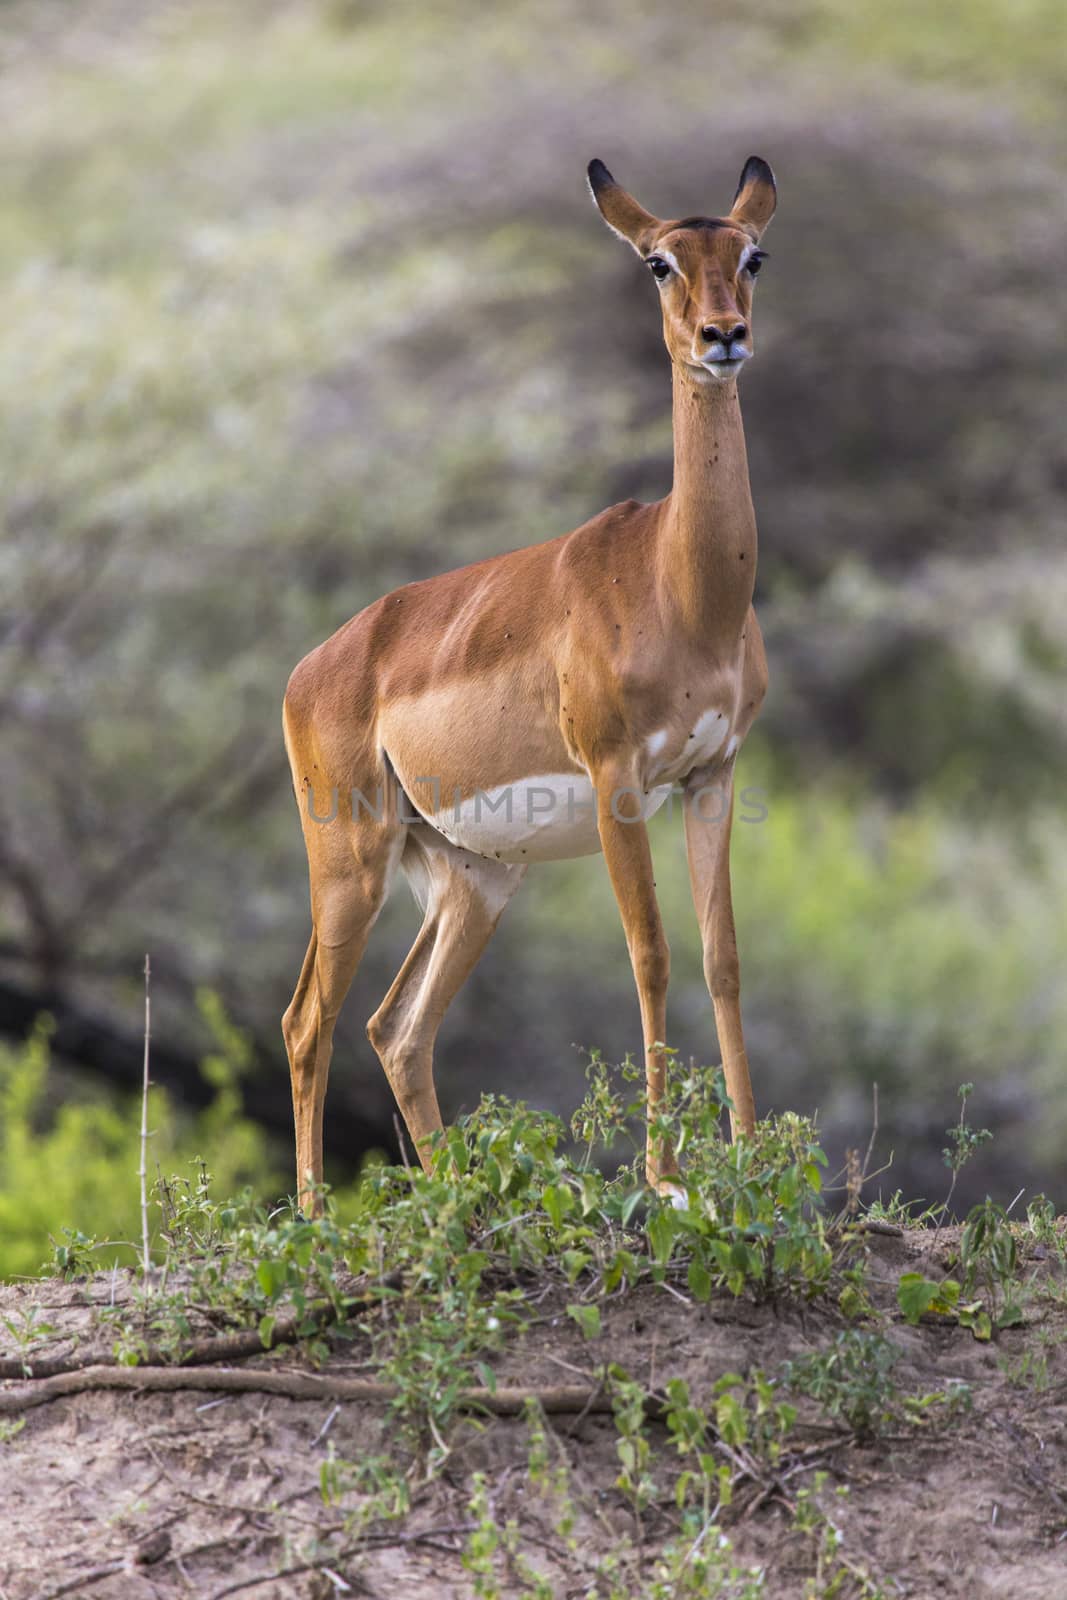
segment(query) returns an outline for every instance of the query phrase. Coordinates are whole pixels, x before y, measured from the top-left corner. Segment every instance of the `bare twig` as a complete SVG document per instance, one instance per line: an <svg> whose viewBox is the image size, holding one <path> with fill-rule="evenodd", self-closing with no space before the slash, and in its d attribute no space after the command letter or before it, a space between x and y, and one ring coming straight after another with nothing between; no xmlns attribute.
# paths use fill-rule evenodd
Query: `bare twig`
<svg viewBox="0 0 1067 1600"><path fill-rule="evenodd" d="M879 1127L879 1111L878 1086L876 1082L872 1084L873 1112L872 1128L860 1175L862 1184L867 1178L874 1147Z"/></svg>
<svg viewBox="0 0 1067 1600"><path fill-rule="evenodd" d="M477 1526L472 1521L404 1533L398 1532L365 1535L354 1543L325 1557L229 1585L213 1594L210 1600L226 1600L230 1596L268 1583L314 1571L328 1572L327 1562L335 1565L357 1554L371 1543L376 1547L413 1545L423 1543L452 1553L447 1547L436 1542L442 1537L469 1533ZM361 1591L366 1594L374 1593L364 1586Z"/></svg>
<svg viewBox="0 0 1067 1600"><path fill-rule="evenodd" d="M150 1242L146 1181L147 1169L148 1115L148 1095L150 1080L150 1055L151 1013L150 982L151 976L150 955L146 952L144 964L145 994L143 1076L142 1089L142 1108L140 1138L140 1166L139 1170L142 1229L142 1269L146 1277L151 1269Z"/></svg>
<svg viewBox="0 0 1067 1600"><path fill-rule="evenodd" d="M328 1414L319 1431L312 1442L312 1447L319 1444L328 1432L340 1411L341 1407L336 1403Z"/></svg>
<svg viewBox="0 0 1067 1600"><path fill-rule="evenodd" d="M73 1579L68 1580L60 1585L42 1593L38 1600L58 1600L61 1596L82 1592L87 1588L122 1571L126 1564L124 1560L117 1560L95 1567Z"/></svg>
<svg viewBox="0 0 1067 1600"><path fill-rule="evenodd" d="M414 1172L407 1153L405 1130L404 1126L398 1114L394 1112L393 1121L399 1150L402 1162L410 1184L414 1193ZM425 1206L420 1205L420 1212L428 1231L432 1231L432 1220Z"/></svg>

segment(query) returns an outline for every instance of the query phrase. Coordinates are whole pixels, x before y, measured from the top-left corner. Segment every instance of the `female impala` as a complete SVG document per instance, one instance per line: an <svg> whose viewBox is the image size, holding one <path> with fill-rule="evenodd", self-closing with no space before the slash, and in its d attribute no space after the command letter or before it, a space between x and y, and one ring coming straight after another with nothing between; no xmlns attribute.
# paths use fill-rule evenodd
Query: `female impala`
<svg viewBox="0 0 1067 1600"><path fill-rule="evenodd" d="M597 160L587 169L591 193L608 226L636 249L657 281L673 375L674 475L672 492L657 504L617 504L568 535L401 588L368 607L297 665L285 696L284 728L309 861L313 931L294 997L282 1023L292 1074L299 1188L306 1197L322 1179L322 1120L334 1025L397 866L401 865L425 916L415 943L368 1029L421 1160L441 1122L433 1079L433 1046L444 1013L475 964L530 863L603 851L621 915L640 1001L650 1117L663 1095L669 953L656 898L645 820L678 784L683 790L688 860L735 1133L753 1129L754 1109L742 1029L728 862L734 759L766 692L766 662L752 600L757 544L736 378L753 351L751 315L760 239L775 210L775 183L766 162L748 159L728 216L661 221L640 207ZM674 1154L652 1138L645 1159L649 1184L670 1188Z"/></svg>

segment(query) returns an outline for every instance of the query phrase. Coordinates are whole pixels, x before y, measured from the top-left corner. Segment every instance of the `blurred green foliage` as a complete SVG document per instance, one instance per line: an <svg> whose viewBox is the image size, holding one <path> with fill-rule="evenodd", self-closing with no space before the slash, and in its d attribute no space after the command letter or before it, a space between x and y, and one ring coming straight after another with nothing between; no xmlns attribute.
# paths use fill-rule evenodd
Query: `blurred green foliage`
<svg viewBox="0 0 1067 1600"><path fill-rule="evenodd" d="M581 175L597 153L655 210L722 209L750 149L773 160L782 193L758 309L759 354L743 395L761 537L760 606L771 660L771 695L739 780L766 789L767 821L736 828L735 877L748 1029L760 1108L820 1109L827 1149L867 1139L871 1080L882 1085L882 1139L898 1151L891 1186L934 1194L945 1110L961 1077L976 1082L976 1114L999 1134L980 1186L1062 1189L1064 1004L1067 724L1064 707L1062 498L1067 460L1060 410L1067 283L1062 273L1064 17L1051 0L970 0L950 10L838 0L701 7L513 2L474 18L456 3L149 5L9 2L0 49L0 109L9 132L0 179L0 259L7 315L0 361L0 957L3 972L84 993L137 1026L142 952L152 950L159 1028L202 1055L213 1046L195 995L208 984L256 1034L249 1082L285 1074L276 1024L295 983L307 930L304 864L277 724L287 671L305 651L390 585L565 530L615 498L665 493L670 473L668 378L652 290L589 209ZM638 1035L622 932L598 861L534 873L441 1035L439 1078L447 1116L491 1090L528 1091L567 1111L579 1096L572 1041L621 1057ZM393 1108L362 1031L414 934L414 911L401 900L383 916L337 1037L330 1176L360 1155L353 1129L388 1130ZM713 1035L675 818L655 834L674 958L670 1043L706 1061ZM86 1196L126 1162L110 1103L83 1099L38 1117L34 1142L90 1140ZM708 91L708 61L729 60L731 92ZM236 1137L233 1121L208 1158L219 1174Z"/></svg>
<svg viewBox="0 0 1067 1600"><path fill-rule="evenodd" d="M75 1263L83 1270L101 1270L119 1261L124 1267L139 1259L141 1230L138 1171L140 1164L140 1101L133 1097L73 1096L50 1108L48 1025L44 1022L20 1050L0 1044L0 1278L38 1275L54 1247L69 1249L78 1236L105 1241L99 1251L83 1247ZM241 1062L226 1055L223 1045L205 1066L217 1091L212 1106L195 1116L181 1115L163 1090L150 1090L148 1169L153 1192L157 1165L167 1172L188 1168L210 1155L212 1172L228 1194L253 1181L260 1190L281 1189L274 1152L259 1127L239 1113L234 1083ZM153 1237L158 1234L159 1213L154 1199L150 1204Z"/></svg>

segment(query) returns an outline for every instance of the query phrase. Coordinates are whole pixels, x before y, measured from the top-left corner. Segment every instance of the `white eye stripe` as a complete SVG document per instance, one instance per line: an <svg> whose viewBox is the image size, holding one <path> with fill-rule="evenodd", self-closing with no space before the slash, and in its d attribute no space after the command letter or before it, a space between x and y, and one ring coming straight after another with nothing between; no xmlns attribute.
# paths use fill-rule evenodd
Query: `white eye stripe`
<svg viewBox="0 0 1067 1600"><path fill-rule="evenodd" d="M647 265L654 269L661 264L665 265L677 275L681 276L680 268L677 260L671 252L661 249L656 249L648 256L644 258ZM659 285L665 283L669 274L661 274L653 269L653 275Z"/></svg>

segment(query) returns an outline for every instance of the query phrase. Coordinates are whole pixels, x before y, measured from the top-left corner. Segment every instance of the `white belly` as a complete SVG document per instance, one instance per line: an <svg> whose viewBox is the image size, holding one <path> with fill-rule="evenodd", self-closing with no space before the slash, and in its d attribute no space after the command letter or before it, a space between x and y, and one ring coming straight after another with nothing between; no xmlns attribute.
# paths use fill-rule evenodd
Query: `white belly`
<svg viewBox="0 0 1067 1600"><path fill-rule="evenodd" d="M426 820L453 843L488 858L517 863L567 859L599 852L600 842L596 821L596 802L591 782L583 773L538 775L484 791L426 814ZM644 817L650 817L664 804L672 789L668 783L641 797ZM618 796L619 817L625 816L624 799Z"/></svg>

